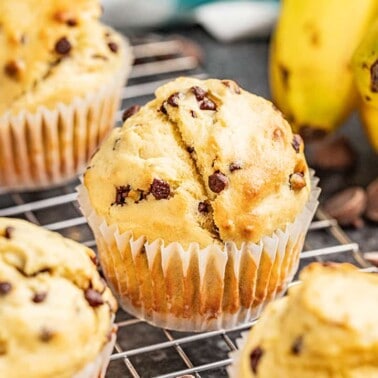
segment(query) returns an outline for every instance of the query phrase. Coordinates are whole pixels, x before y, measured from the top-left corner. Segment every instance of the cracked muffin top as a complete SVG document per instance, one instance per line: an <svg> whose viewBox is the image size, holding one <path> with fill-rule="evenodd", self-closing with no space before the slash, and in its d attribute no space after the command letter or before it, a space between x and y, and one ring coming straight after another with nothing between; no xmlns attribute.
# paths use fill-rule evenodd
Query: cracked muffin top
<svg viewBox="0 0 378 378"><path fill-rule="evenodd" d="M190 78L180 78L159 88L156 92L156 98L141 108L135 106L125 112L123 126L114 130L92 159L84 177L84 183L88 191L91 205L97 214L105 218L108 224L117 224L121 232L132 231L135 238L145 235L149 243L160 237L166 244L177 241L186 247L192 242L197 242L202 247L215 243L232 241L239 245L244 242L255 242L292 222L302 210L309 196L310 186L308 169L303 152L303 143L299 136L293 135L290 127L281 114L269 101L244 91L233 81L212 79L203 81Z"/></svg>
<svg viewBox="0 0 378 378"><path fill-rule="evenodd" d="M287 297L269 304L262 316L249 334L246 344L242 349L240 362L236 368L236 376L244 378L327 378L334 377L363 378L373 378L378 376L377 354L378 350L378 330L376 317L378 309L378 275L360 272L351 264L333 264L325 267L318 263L313 263L302 271L301 276L302 283L291 288Z"/></svg>
<svg viewBox="0 0 378 378"><path fill-rule="evenodd" d="M8 111L15 114L23 110L33 112L41 105L52 109L58 102L69 103L76 97L81 97L96 90L109 81L123 66L126 70L126 62L131 57L124 39L117 33L100 23L99 19L101 11L99 1L93 0L14 0L0 2L0 115Z"/></svg>
<svg viewBox="0 0 378 378"><path fill-rule="evenodd" d="M115 300L98 273L94 261L95 255L93 251L77 243L24 221L14 219L0 218L0 325L0 376L10 378L71 377L96 357L108 341L116 308Z"/></svg>

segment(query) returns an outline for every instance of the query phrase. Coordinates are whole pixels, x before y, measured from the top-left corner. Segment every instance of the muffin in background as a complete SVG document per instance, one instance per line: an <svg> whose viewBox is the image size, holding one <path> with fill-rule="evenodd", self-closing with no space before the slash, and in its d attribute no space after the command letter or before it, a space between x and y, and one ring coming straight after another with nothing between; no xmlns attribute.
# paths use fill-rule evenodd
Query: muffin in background
<svg viewBox="0 0 378 378"><path fill-rule="evenodd" d="M233 355L233 363L229 370L230 378L326 378L330 377L373 378L378 376L378 328L376 318L378 310L378 275L360 272L351 264L337 264L323 265L319 263L312 263L301 272L300 279L304 282L289 289L288 296L269 304L259 320L249 333L245 334L239 344L240 350Z"/></svg>
<svg viewBox="0 0 378 378"><path fill-rule="evenodd" d="M22 220L6 218L0 218L0 325L0 376L10 378L93 378L104 377L106 369L115 340L114 316L117 306L114 298L99 274L94 263L95 255L93 251L73 241Z"/></svg>
<svg viewBox="0 0 378 378"><path fill-rule="evenodd" d="M141 108L134 107L125 114L129 117L121 128L115 129L92 158L79 191L79 201L96 237L102 267L116 295L125 310L156 325L179 330L194 331L231 327L255 318L266 303L283 293L296 270L304 238L317 204L318 190L305 161L301 138L292 134L290 126L270 102L244 91L235 83L228 80L180 78L163 86L156 91L156 98Z"/></svg>
<svg viewBox="0 0 378 378"><path fill-rule="evenodd" d="M55 185L72 178L84 168L87 161L101 140L106 136L113 124L122 88L131 66L131 50L126 40L119 34L99 21L101 10L99 0L59 0L55 1L25 0L0 1L0 4L0 155L0 189L32 189Z"/></svg>

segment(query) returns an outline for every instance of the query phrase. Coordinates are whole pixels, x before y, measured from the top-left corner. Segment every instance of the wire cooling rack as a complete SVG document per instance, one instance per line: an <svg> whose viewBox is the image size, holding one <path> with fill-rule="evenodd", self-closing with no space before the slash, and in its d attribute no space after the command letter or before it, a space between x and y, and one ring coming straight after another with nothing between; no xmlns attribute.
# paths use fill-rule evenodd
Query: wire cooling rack
<svg viewBox="0 0 378 378"><path fill-rule="evenodd" d="M106 377L110 378L129 377L180 377L186 375L197 377L226 377L226 366L230 364L228 353L237 349L235 340L240 337L240 333L250 328L254 322L240 326L228 331L220 330L202 333L181 333L153 327L145 322L134 318L120 310L116 319L119 328L117 341ZM128 85L123 92L123 107L127 107L136 102L143 103L150 98L157 87L167 81L181 74L203 78L207 76L201 67L201 57L198 49L188 41L176 38L163 41L156 35L142 41L134 40L134 54L136 59ZM95 243L91 232L77 205L75 190L78 180L65 185L46 191L18 193L0 193L0 216L5 216L23 218L69 237L95 249ZM355 264L365 271L377 271L363 259L358 245L348 237L333 219L329 219L320 209L311 225L301 257L300 268L313 261L347 261ZM118 114L118 121L121 116L121 110Z"/></svg>

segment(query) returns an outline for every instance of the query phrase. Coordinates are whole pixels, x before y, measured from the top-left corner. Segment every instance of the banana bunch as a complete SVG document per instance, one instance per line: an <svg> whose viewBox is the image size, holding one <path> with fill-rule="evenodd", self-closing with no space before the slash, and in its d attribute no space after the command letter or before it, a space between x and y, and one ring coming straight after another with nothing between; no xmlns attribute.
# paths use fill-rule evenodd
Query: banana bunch
<svg viewBox="0 0 378 378"><path fill-rule="evenodd" d="M270 52L270 83L273 100L291 123L295 131L300 133L304 136L320 136L336 129L350 114L358 105L359 99L351 63L353 54L359 44L378 15L378 0L283 0L280 17L272 40ZM365 114L368 118L372 117L370 108Z"/></svg>
<svg viewBox="0 0 378 378"><path fill-rule="evenodd" d="M353 70L355 77L358 90L360 94L359 112L364 124L370 140L371 140L374 148L378 153L378 19L377 19L360 45L355 52L352 63Z"/></svg>

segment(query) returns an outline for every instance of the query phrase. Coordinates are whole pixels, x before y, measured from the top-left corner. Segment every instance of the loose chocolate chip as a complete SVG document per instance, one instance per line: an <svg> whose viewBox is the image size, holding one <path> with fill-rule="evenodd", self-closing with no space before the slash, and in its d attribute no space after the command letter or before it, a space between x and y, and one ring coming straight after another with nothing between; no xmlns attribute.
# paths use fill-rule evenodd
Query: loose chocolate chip
<svg viewBox="0 0 378 378"><path fill-rule="evenodd" d="M73 27L77 26L78 23L76 22L78 21L72 18L68 19L66 22L67 26Z"/></svg>
<svg viewBox="0 0 378 378"><path fill-rule="evenodd" d="M365 214L368 219L374 222L378 222L378 178L377 178L367 186L367 207L366 212Z"/></svg>
<svg viewBox="0 0 378 378"><path fill-rule="evenodd" d="M9 293L12 289L12 284L8 282L4 281L1 281L0 284L0 296L4 296Z"/></svg>
<svg viewBox="0 0 378 378"><path fill-rule="evenodd" d="M10 226L9 226L5 228L4 235L5 238L10 239L12 238L12 235L14 231L14 227Z"/></svg>
<svg viewBox="0 0 378 378"><path fill-rule="evenodd" d="M116 188L116 196L114 204L118 205L122 205L126 204L126 199L131 189L130 185L126 185L128 186L121 186Z"/></svg>
<svg viewBox="0 0 378 378"><path fill-rule="evenodd" d="M219 193L225 189L228 184L228 180L226 176L221 172L220 171L216 171L216 172L209 176L208 181L209 188L215 193Z"/></svg>
<svg viewBox="0 0 378 378"><path fill-rule="evenodd" d="M367 196L365 190L361 187L351 187L335 194L324 202L324 209L329 215L337 220L341 226L352 225L358 226L361 224L360 220L362 215L366 208L367 202Z"/></svg>
<svg viewBox="0 0 378 378"><path fill-rule="evenodd" d="M53 338L54 334L52 331L44 327L45 328L42 328L39 335L39 339L43 342L48 342Z"/></svg>
<svg viewBox="0 0 378 378"><path fill-rule="evenodd" d="M223 80L222 83L223 84L227 87L233 90L236 94L240 94L241 92L240 87L233 81L227 80Z"/></svg>
<svg viewBox="0 0 378 378"><path fill-rule="evenodd" d="M6 74L7 75L12 78L17 78L24 67L23 63L21 61L17 60L12 60L7 63L6 63L4 67L4 71Z"/></svg>
<svg viewBox="0 0 378 378"><path fill-rule="evenodd" d="M180 93L178 92L176 92L169 96L168 100L167 98L167 103L173 107L178 107L179 103Z"/></svg>
<svg viewBox="0 0 378 378"><path fill-rule="evenodd" d="M290 188L293 190L299 190L306 186L306 181L304 177L304 173L302 172L295 172L289 176L289 180Z"/></svg>
<svg viewBox="0 0 378 378"><path fill-rule="evenodd" d="M211 100L207 98L205 98L200 102L199 106L201 110L208 110L215 111L216 109L216 104Z"/></svg>
<svg viewBox="0 0 378 378"><path fill-rule="evenodd" d="M166 181L158 179L154 179L151 185L150 190L150 191L154 197L158 200L170 198L169 197L171 193L170 188L170 186Z"/></svg>
<svg viewBox="0 0 378 378"><path fill-rule="evenodd" d="M372 92L378 92L378 60L377 60L371 65L370 70L371 80L370 87Z"/></svg>
<svg viewBox="0 0 378 378"><path fill-rule="evenodd" d="M109 49L114 53L117 53L118 51L118 44L117 44L114 42L109 42L108 45Z"/></svg>
<svg viewBox="0 0 378 378"><path fill-rule="evenodd" d="M198 209L199 212L202 213L209 213L210 209L210 205L209 202L205 201L201 202L199 202Z"/></svg>
<svg viewBox="0 0 378 378"><path fill-rule="evenodd" d="M103 305L104 303L101 293L93 289L89 288L85 290L84 293L85 298L91 307L97 307Z"/></svg>
<svg viewBox="0 0 378 378"><path fill-rule="evenodd" d="M231 163L229 166L229 171L231 172L235 172L233 171L239 170L241 169L241 165L237 163Z"/></svg>
<svg viewBox="0 0 378 378"><path fill-rule="evenodd" d="M55 50L58 54L65 55L70 53L72 47L70 42L69 41L66 37L62 37L56 42L55 46Z"/></svg>
<svg viewBox="0 0 378 378"><path fill-rule="evenodd" d="M297 153L301 152L300 151L300 148L303 142L301 136L299 134L295 134L293 135L292 146L296 152Z"/></svg>
<svg viewBox="0 0 378 378"><path fill-rule="evenodd" d="M35 293L32 299L33 302L35 303L39 303L43 302L46 298L47 296L47 292L38 292L40 293Z"/></svg>
<svg viewBox="0 0 378 378"><path fill-rule="evenodd" d="M264 353L263 349L261 347L257 347L251 352L250 357L250 365L252 370L254 374L257 374L257 370L260 360Z"/></svg>
<svg viewBox="0 0 378 378"><path fill-rule="evenodd" d="M141 108L140 105L136 104L132 106L124 111L122 117L123 122L124 122L133 115L137 113L140 109Z"/></svg>
<svg viewBox="0 0 378 378"><path fill-rule="evenodd" d="M193 153L194 152L194 148L190 146L189 147L188 145L187 150L189 153Z"/></svg>
<svg viewBox="0 0 378 378"><path fill-rule="evenodd" d="M190 115L191 113L192 118L197 118L197 114L194 110L190 110Z"/></svg>
<svg viewBox="0 0 378 378"><path fill-rule="evenodd" d="M166 102L165 102L160 106L159 110L160 112L166 115L168 114L166 109L165 106Z"/></svg>
<svg viewBox="0 0 378 378"><path fill-rule="evenodd" d="M191 90L195 97L196 97L197 101L202 101L205 97L207 95L207 91L206 91L198 86L195 86L191 87Z"/></svg>
<svg viewBox="0 0 378 378"><path fill-rule="evenodd" d="M291 350L292 354L297 355L299 355L301 353L303 346L303 336L298 336L293 343L291 347Z"/></svg>

